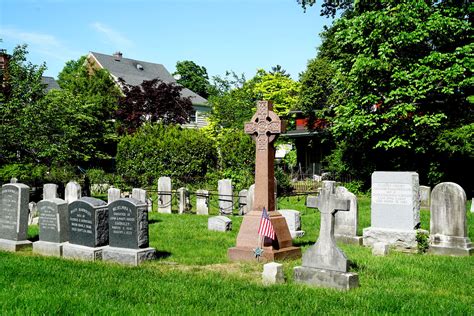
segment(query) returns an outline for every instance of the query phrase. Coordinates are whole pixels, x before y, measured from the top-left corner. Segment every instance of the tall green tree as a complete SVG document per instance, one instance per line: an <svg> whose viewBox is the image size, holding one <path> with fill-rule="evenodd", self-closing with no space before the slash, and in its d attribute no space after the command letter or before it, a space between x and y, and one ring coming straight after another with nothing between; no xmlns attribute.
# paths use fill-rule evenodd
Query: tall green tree
<svg viewBox="0 0 474 316"><path fill-rule="evenodd" d="M323 33L323 43L318 57L326 57L335 68L333 93L330 98L334 109L331 131L340 144L338 155L354 175L367 179L369 174L374 168L388 170L415 170L419 172L423 180L433 184L441 180L455 180L468 186L462 174L473 162L472 140L473 108L469 98L473 93L473 50L471 17L473 5L466 1L387 0L367 3L357 2L352 13L335 20L330 28Z"/></svg>
<svg viewBox="0 0 474 316"><path fill-rule="evenodd" d="M4 74L4 79L0 86L0 136L0 163L13 163L27 160L30 155L28 148L25 144L24 138L30 131L24 129L25 111L28 107L37 103L44 97L44 86L41 82L42 75L46 68L46 64L38 65L34 65L27 60L27 45L22 45L14 48Z"/></svg>
<svg viewBox="0 0 474 316"><path fill-rule="evenodd" d="M176 72L173 73L174 76L179 75L180 78L176 81L181 85L191 90L204 98L208 98L210 86L208 74L206 68L198 65L192 61L184 60L186 61L178 61L176 65Z"/></svg>

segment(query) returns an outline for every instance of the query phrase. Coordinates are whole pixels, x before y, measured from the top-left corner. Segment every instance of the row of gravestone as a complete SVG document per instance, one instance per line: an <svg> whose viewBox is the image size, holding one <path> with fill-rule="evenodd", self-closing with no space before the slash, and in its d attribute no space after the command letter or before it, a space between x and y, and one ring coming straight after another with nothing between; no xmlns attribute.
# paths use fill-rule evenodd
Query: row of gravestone
<svg viewBox="0 0 474 316"><path fill-rule="evenodd" d="M232 181L229 179L223 179L218 181L218 195L219 215L232 215L234 206L234 197ZM158 181L158 212L163 213L171 213L172 199L173 192L171 178L167 177L160 177ZM249 187L238 192L238 215L244 215L252 210L255 191L255 186L254 184ZM210 194L208 190L196 190L196 214L201 215L209 215L209 204ZM191 208L188 189L182 187L176 190L178 197L178 205L179 213L189 212ZM275 181L275 193L276 191L276 179Z"/></svg>
<svg viewBox="0 0 474 316"><path fill-rule="evenodd" d="M349 212L336 212L335 217L334 237L339 241L373 247L382 244L404 251L412 252L417 250L417 235L421 232L428 236L428 232L420 229L420 194L418 178L418 174L414 172L374 172L372 176L371 199L371 226L363 229L362 237L357 235L358 219L357 197L342 187L335 187L335 181L324 181L323 186L338 197L350 200ZM471 255L474 251L468 235L466 209L466 194L460 186L454 183L447 182L438 184L431 193L430 212L430 252L437 254L462 255ZM317 197L309 196L307 200L307 207L316 208Z"/></svg>
<svg viewBox="0 0 474 316"><path fill-rule="evenodd" d="M148 220L148 211L146 202L133 198L120 198L108 204L101 200L89 197L83 197L70 202L57 198L52 185L45 188L44 194L46 198L37 203L39 215L39 241L32 243L27 240L29 187L20 183L11 183L2 186L1 193L0 216L0 250L16 251L32 244L34 253L86 260L99 260L112 261L135 265L155 257L156 250L149 247Z"/></svg>

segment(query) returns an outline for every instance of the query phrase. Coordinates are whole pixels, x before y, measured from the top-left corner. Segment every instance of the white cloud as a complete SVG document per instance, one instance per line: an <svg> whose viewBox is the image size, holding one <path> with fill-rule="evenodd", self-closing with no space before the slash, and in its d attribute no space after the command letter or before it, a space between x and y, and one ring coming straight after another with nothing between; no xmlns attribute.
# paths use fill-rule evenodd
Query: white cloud
<svg viewBox="0 0 474 316"><path fill-rule="evenodd" d="M133 46L133 45L132 41L128 39L117 31L99 22L95 22L90 25L98 32L104 36L107 41L117 46L116 49L121 49L125 47L129 47Z"/></svg>
<svg viewBox="0 0 474 316"><path fill-rule="evenodd" d="M37 52L51 57L61 61L67 60L81 55L81 53L70 49L63 43L53 35L42 33L24 31L12 28L2 28L0 31L0 38L5 38L20 44L24 43L28 44L28 50Z"/></svg>

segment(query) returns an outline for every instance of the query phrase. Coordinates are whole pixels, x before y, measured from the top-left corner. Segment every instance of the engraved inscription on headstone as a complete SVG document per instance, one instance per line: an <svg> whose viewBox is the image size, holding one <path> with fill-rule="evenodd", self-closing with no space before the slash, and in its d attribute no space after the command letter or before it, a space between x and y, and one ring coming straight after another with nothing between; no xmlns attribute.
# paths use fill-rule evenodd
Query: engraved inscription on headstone
<svg viewBox="0 0 474 316"><path fill-rule="evenodd" d="M108 242L108 212L107 205L104 201L88 197L84 197L69 204L70 243L91 247L96 247L106 245Z"/></svg>
<svg viewBox="0 0 474 316"><path fill-rule="evenodd" d="M110 247L127 248L135 249L148 247L149 242L148 237L148 213L146 203L132 198L123 198L115 201L109 205L109 243Z"/></svg>
<svg viewBox="0 0 474 316"><path fill-rule="evenodd" d="M67 204L64 200L57 198L46 200L41 201L37 204L40 215L39 218L39 239L42 241L60 243L68 241L68 208Z"/></svg>
<svg viewBox="0 0 474 316"><path fill-rule="evenodd" d="M10 183L2 186L1 194L0 215L0 238L17 241L25 240L27 238L28 218L29 187L23 184L17 183Z"/></svg>

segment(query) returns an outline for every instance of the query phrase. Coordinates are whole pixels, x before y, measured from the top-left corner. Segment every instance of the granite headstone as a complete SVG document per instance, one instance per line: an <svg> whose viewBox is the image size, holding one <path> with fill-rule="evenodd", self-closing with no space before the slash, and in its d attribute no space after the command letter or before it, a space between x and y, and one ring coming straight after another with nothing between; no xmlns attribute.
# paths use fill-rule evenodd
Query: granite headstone
<svg viewBox="0 0 474 316"><path fill-rule="evenodd" d="M64 242L68 241L69 224L68 221L68 205L65 200L57 198L52 198L38 202L37 205L39 212L39 241L33 242L33 252L45 255L58 256L62 256L63 244Z"/></svg>
<svg viewBox="0 0 474 316"><path fill-rule="evenodd" d="M222 215L228 215L232 214L233 208L233 190L232 181L229 179L223 179L218 181L219 209L219 213Z"/></svg>
<svg viewBox="0 0 474 316"><path fill-rule="evenodd" d="M209 191L207 190L197 190L196 193L196 213L199 215L209 215Z"/></svg>
<svg viewBox="0 0 474 316"><path fill-rule="evenodd" d="M163 213L171 214L172 212L172 191L171 178L167 177L160 177L158 181L158 212Z"/></svg>
<svg viewBox="0 0 474 316"><path fill-rule="evenodd" d="M208 219L208 230L224 232L232 230L232 220L227 217L223 216L213 216Z"/></svg>

